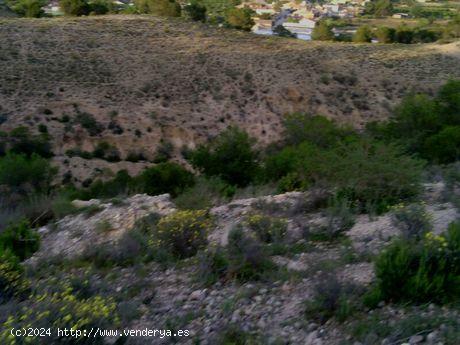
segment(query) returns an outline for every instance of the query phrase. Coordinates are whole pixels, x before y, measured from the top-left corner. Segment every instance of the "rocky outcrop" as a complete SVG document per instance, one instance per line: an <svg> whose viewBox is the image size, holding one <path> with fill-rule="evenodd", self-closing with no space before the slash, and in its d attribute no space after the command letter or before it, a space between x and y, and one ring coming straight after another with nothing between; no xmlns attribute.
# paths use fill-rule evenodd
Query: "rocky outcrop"
<svg viewBox="0 0 460 345"><path fill-rule="evenodd" d="M112 202L105 202L93 199L88 201L74 200L73 204L80 214L67 216L56 223L39 229L42 239L41 250L36 254L35 258L46 256L58 256L73 257L83 252L87 247L105 243L109 245L114 242L133 227L136 221L151 213L156 213L160 215L166 215L174 211L175 207L168 194L156 196L151 196L140 194L121 200L112 200Z"/></svg>

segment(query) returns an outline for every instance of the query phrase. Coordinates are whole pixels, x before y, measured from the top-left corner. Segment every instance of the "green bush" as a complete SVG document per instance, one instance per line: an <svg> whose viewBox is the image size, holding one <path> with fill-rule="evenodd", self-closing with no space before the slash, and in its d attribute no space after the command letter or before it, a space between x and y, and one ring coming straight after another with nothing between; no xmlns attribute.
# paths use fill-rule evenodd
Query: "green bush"
<svg viewBox="0 0 460 345"><path fill-rule="evenodd" d="M422 150L422 155L431 161L435 163L443 164L453 162L460 160L460 126L450 126L446 127L436 134L427 138L424 142Z"/></svg>
<svg viewBox="0 0 460 345"><path fill-rule="evenodd" d="M248 31L253 27L255 23L252 17L252 10L245 8L229 8L225 13L225 20L228 26L238 29Z"/></svg>
<svg viewBox="0 0 460 345"><path fill-rule="evenodd" d="M102 297L98 295L87 298L80 298L68 283L63 286L59 286L59 291L55 292L46 292L32 296L25 307L14 311L9 315L7 321L1 325L3 330L0 334L0 342L3 344L17 344L16 339L9 334L11 329L27 328L31 326L46 329L53 328L81 330L95 328L99 327L104 328L116 327L121 323L116 312L116 303L111 299ZM47 336L46 344L103 344L103 338L95 334L94 337L81 336L77 338L59 336L57 332L52 332Z"/></svg>
<svg viewBox="0 0 460 345"><path fill-rule="evenodd" d="M277 243L282 242L285 238L287 230L287 223L285 219L282 219L264 215L254 214L255 215L248 216L245 223L256 235L259 240L265 243Z"/></svg>
<svg viewBox="0 0 460 345"><path fill-rule="evenodd" d="M420 240L428 232L432 229L431 218L427 213L423 204L412 204L407 206L399 205L393 208L393 223L400 229L402 233L402 237L406 239L411 239Z"/></svg>
<svg viewBox="0 0 460 345"><path fill-rule="evenodd" d="M85 128L90 136L95 136L101 133L104 129L102 125L98 122L93 115L88 113L82 112L78 112L74 120L75 123L80 124L84 128ZM84 0L60 0L65 1L73 3L74 1L76 5L83 5L85 4ZM78 13L73 15L79 15ZM87 7L89 5L86 3ZM64 9L65 12L65 8Z"/></svg>
<svg viewBox="0 0 460 345"><path fill-rule="evenodd" d="M395 29L383 26L377 29L375 33L377 39L379 43L392 43L395 41L396 33Z"/></svg>
<svg viewBox="0 0 460 345"><path fill-rule="evenodd" d="M228 273L228 269L229 265L228 256L224 248L220 247L214 247L216 248L205 249L204 251L200 251L197 256L198 265L197 266L197 272L196 276L198 280L205 285L208 286L212 285L218 281L225 278Z"/></svg>
<svg viewBox="0 0 460 345"><path fill-rule="evenodd" d="M120 153L118 149L114 146L104 141L98 143L92 154L92 157L106 160L110 162L119 162L120 160Z"/></svg>
<svg viewBox="0 0 460 345"><path fill-rule="evenodd" d="M356 32L353 36L353 42L362 43L371 42L373 34L371 29L370 27L366 25L363 25L359 27Z"/></svg>
<svg viewBox="0 0 460 345"><path fill-rule="evenodd" d="M213 223L206 211L202 210L200 211L178 211L162 218L158 223L157 227L153 234L151 239L153 247L157 250L164 251L176 258L181 259L193 256L207 244L207 237L210 230L212 229Z"/></svg>
<svg viewBox="0 0 460 345"><path fill-rule="evenodd" d="M330 148L335 146L343 139L354 134L353 130L337 126L334 122L323 116L313 116L302 113L294 113L287 116L284 121L283 124L285 128L284 138L286 145L298 145L304 142L308 142L322 148Z"/></svg>
<svg viewBox="0 0 460 345"><path fill-rule="evenodd" d="M197 0L194 0L184 7L185 12L186 12L188 17L193 20L196 21L206 22L206 15L207 9L204 5L200 4Z"/></svg>
<svg viewBox="0 0 460 345"><path fill-rule="evenodd" d="M11 298L16 296L17 297L21 296L27 290L29 286L27 280L24 279L23 274L23 269L19 262L18 258L8 250L0 249L0 304L1 304L7 301Z"/></svg>
<svg viewBox="0 0 460 345"><path fill-rule="evenodd" d="M339 282L336 276L332 274L328 274L321 277L319 281L315 286L315 293L313 299L309 300L305 303L305 314L308 319L312 319L321 323L324 323L331 318L334 317L340 322L344 321L352 314L355 307L351 299L349 288Z"/></svg>
<svg viewBox="0 0 460 345"><path fill-rule="evenodd" d="M408 95L396 109L394 115L389 122L368 127L368 132L387 141L395 141L402 145L408 153L417 154L435 163L449 163L458 159L458 129L460 122L458 115L460 108L460 81L452 80L442 86L436 98L423 94Z"/></svg>
<svg viewBox="0 0 460 345"><path fill-rule="evenodd" d="M235 127L230 127L213 140L207 145L202 145L194 151L190 153L190 160L193 166L201 171L208 176L216 176L233 185L241 186L245 186L254 181L258 174L257 153L254 149L255 140L249 137L247 133Z"/></svg>
<svg viewBox="0 0 460 345"><path fill-rule="evenodd" d="M155 163L161 163L166 162L170 159L171 159L174 148L174 147L170 142L166 141L161 141L154 158L153 161Z"/></svg>
<svg viewBox="0 0 460 345"><path fill-rule="evenodd" d="M14 129L7 134L8 139L7 152L8 150L12 153L19 154L23 154L29 157L33 154L36 154L40 156L45 158L49 158L53 156L53 155L49 141L49 137L46 133L38 135L32 135L27 127L21 126Z"/></svg>
<svg viewBox="0 0 460 345"><path fill-rule="evenodd" d="M387 249L380 254L375 263L375 269L378 283L377 287L385 300L419 302L417 303L436 302L445 302L460 299L460 267L458 263L460 259L460 223L453 223L449 227L446 235L437 236L430 232L426 234L422 242L399 240L390 245Z"/></svg>
<svg viewBox="0 0 460 345"><path fill-rule="evenodd" d="M60 7L66 15L73 16L78 16L87 15L89 14L91 9L89 4L87 0L61 0L59 1ZM83 127L85 127L86 128L84 124Z"/></svg>
<svg viewBox="0 0 460 345"><path fill-rule="evenodd" d="M57 170L52 168L47 160L34 154L29 158L24 155L20 155L11 153L7 153L5 157L0 157L0 185L6 185L12 188L32 188L37 191L43 191L50 187L52 178Z"/></svg>
<svg viewBox="0 0 460 345"><path fill-rule="evenodd" d="M322 20L318 22L317 22L312 32L312 40L329 41L331 41L335 39L335 37L331 27L330 27L326 21Z"/></svg>
<svg viewBox="0 0 460 345"><path fill-rule="evenodd" d="M198 177L195 184L193 186L186 189L174 199L174 202L178 208L182 209L197 210L210 208L225 201L232 196L234 189L219 178L213 177L208 178Z"/></svg>
<svg viewBox="0 0 460 345"><path fill-rule="evenodd" d="M325 240L332 240L336 238L342 234L346 231L352 228L355 223L355 216L351 204L348 200L344 199L340 199L334 198L329 204L325 211L325 214L327 218L327 224L324 229Z"/></svg>
<svg viewBox="0 0 460 345"><path fill-rule="evenodd" d="M270 260L264 251L262 246L253 238L246 235L241 227L236 227L230 231L228 238L227 250L228 262L227 276L240 281L257 280L263 279L266 274L274 269L274 265Z"/></svg>
<svg viewBox="0 0 460 345"><path fill-rule="evenodd" d="M39 235L35 231L30 228L30 224L27 220L23 220L16 224L12 224L6 228L3 232L0 233L0 250L8 250L18 257L21 261L30 257L34 252L38 250L40 243L40 239Z"/></svg>
<svg viewBox="0 0 460 345"><path fill-rule="evenodd" d="M194 183L194 175L176 163L167 162L165 163L161 163L153 167L145 169L139 176L135 178L134 183L137 189L150 195L158 195L164 193L169 193L176 196L188 187L192 186Z"/></svg>
<svg viewBox="0 0 460 345"><path fill-rule="evenodd" d="M169 17L180 17L181 13L181 7L179 3L174 0L136 0L135 4L138 10L142 13L148 13L160 16Z"/></svg>
<svg viewBox="0 0 460 345"><path fill-rule="evenodd" d="M282 183L280 187L293 186L299 189L306 189L315 185L329 188L337 191L339 197L350 200L360 210L372 204L378 212L382 212L392 205L400 202L401 199L409 199L419 193L422 164L420 161L405 155L397 146L363 139L359 140L353 140L349 143L341 144L332 149L322 149L307 142L294 147L288 147L269 158L266 163L266 175L273 180L278 180Z"/></svg>
<svg viewBox="0 0 460 345"><path fill-rule="evenodd" d="M392 0L374 0L367 2L365 6L365 14L375 15L377 17L383 17L390 16L393 12L393 5L391 1Z"/></svg>
<svg viewBox="0 0 460 345"><path fill-rule="evenodd" d="M42 9L43 6L46 5L46 2L42 0L20 0L18 1L9 1L14 4L12 4L12 9L21 16L32 18L36 18L40 17L44 15L44 11Z"/></svg>
<svg viewBox="0 0 460 345"><path fill-rule="evenodd" d="M197 278L206 285L213 285L217 280L226 279L230 280L235 279L241 282L260 280L268 277L275 270L275 266L269 258L265 250L256 239L245 234L241 226L237 226L230 231L228 238L228 243L226 247L213 247L200 252L198 256L198 263Z"/></svg>

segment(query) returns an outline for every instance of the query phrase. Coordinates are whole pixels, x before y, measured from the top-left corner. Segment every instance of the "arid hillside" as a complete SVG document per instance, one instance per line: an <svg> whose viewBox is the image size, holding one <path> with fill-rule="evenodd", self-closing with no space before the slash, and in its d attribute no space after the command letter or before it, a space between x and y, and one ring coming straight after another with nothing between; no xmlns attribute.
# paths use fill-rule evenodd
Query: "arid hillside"
<svg viewBox="0 0 460 345"><path fill-rule="evenodd" d="M281 131L280 122L284 114L296 111L322 114L358 127L367 121L385 118L401 97L412 90L435 91L447 78L460 78L460 47L458 43L447 45L389 45L307 42L289 39L266 37L189 22L145 16L109 16L73 19L3 19L0 24L0 130L8 130L24 123L35 132L40 124L45 124L52 138L56 159L62 161L67 150L77 148L90 151L103 140L117 147L122 160L130 153L141 153L148 159L153 158L161 140L172 143L178 153L183 146L192 147L231 124L236 124L246 129L263 143L275 140ZM72 158L70 169L78 176L99 165L108 163ZM127 163L133 169L140 163Z"/></svg>

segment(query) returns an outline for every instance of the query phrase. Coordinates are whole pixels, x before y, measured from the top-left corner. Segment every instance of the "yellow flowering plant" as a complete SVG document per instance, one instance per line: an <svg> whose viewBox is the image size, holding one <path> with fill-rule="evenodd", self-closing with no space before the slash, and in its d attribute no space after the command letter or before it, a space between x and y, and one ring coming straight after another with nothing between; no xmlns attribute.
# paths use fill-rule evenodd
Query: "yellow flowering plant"
<svg viewBox="0 0 460 345"><path fill-rule="evenodd" d="M178 211L160 219L156 228L151 237L151 245L156 249L166 250L175 257L180 259L190 257L196 254L198 250L207 244L207 237L213 225L213 221L206 210L188 210L184 211Z"/></svg>
<svg viewBox="0 0 460 345"><path fill-rule="evenodd" d="M286 235L287 229L287 223L286 219L282 218L278 218L265 215L254 214L247 217L245 223L255 234L261 242L270 243L280 241L284 239Z"/></svg>

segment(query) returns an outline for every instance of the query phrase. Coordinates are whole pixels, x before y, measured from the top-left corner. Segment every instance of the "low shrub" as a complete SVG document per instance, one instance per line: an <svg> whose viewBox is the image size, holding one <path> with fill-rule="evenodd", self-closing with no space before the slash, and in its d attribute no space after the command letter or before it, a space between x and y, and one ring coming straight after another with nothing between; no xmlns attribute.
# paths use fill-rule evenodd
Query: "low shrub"
<svg viewBox="0 0 460 345"><path fill-rule="evenodd" d="M421 188L420 181L423 162L408 156L397 146L364 139L352 140L348 143L343 143L332 149L323 149L310 143L305 142L295 147L288 147L267 159L266 166L267 176L278 180L280 184L280 189L307 189L313 186L337 191L338 198L349 200L358 211L365 210L366 206L372 204L380 214L390 206L403 200L412 198L418 194Z"/></svg>
<svg viewBox="0 0 460 345"><path fill-rule="evenodd" d="M121 160L120 157L120 153L118 149L114 146L109 144L109 143L103 141L98 143L92 154L92 157L106 160L110 162L118 162Z"/></svg>
<svg viewBox="0 0 460 345"><path fill-rule="evenodd" d="M111 299L102 297L98 295L87 298L79 298L69 285L65 285L58 292L46 292L32 296L25 307L12 313L1 327L4 331L0 332L0 342L3 344L16 344L16 339L10 334L10 330L14 328L18 329L32 326L38 328L50 329L50 327L64 329L76 329L107 328L118 326L120 322L116 312L116 303ZM103 344L103 338L94 333L94 338L82 335L78 338L60 336L57 332L51 332L47 337L46 344Z"/></svg>
<svg viewBox="0 0 460 345"><path fill-rule="evenodd" d="M41 157L34 153L29 157L23 154L16 154L9 152L4 157L0 157L0 185L5 185L17 191L27 191L31 192L36 191L46 191L50 186L52 179L56 172L56 169L50 166L50 164L46 159Z"/></svg>
<svg viewBox="0 0 460 345"><path fill-rule="evenodd" d="M423 303L428 302L446 302L460 298L460 247L460 223L454 223L449 226L446 234L438 236L430 232L426 234L424 239L420 242L405 240L399 240L390 245L387 249L380 254L375 263L375 267L378 284L376 288L380 290L383 299L395 301L406 301Z"/></svg>
<svg viewBox="0 0 460 345"><path fill-rule="evenodd" d="M197 268L197 274L196 278L202 283L207 286L209 286L215 283L221 279L225 279L228 272L229 263L228 260L228 256L224 248L220 247L216 247L212 248L208 248L198 253L197 258L198 263Z"/></svg>
<svg viewBox="0 0 460 345"><path fill-rule="evenodd" d="M34 135L30 133L29 128L21 126L14 129L7 133L8 139L7 144L8 142L7 148L11 153L25 155L29 158L33 153L41 157L48 158L53 156L52 150L47 133L43 133L39 135Z"/></svg>
<svg viewBox="0 0 460 345"><path fill-rule="evenodd" d="M75 123L79 124L84 128L85 128L90 136L95 136L101 133L104 129L103 125L98 122L97 121L93 115L88 113L82 112L78 112L74 120ZM60 0L63 1L70 2L72 1L77 2L79 1L84 2L84 0ZM64 6L64 10L65 12L65 8Z"/></svg>
<svg viewBox="0 0 460 345"><path fill-rule="evenodd" d="M261 279L274 269L274 265L270 260L264 251L263 247L253 238L245 234L241 227L236 227L230 231L228 238L227 250L229 266L228 265L227 276L230 278L236 279L240 281L257 280Z"/></svg>
<svg viewBox="0 0 460 345"><path fill-rule="evenodd" d="M173 144L167 141L161 141L161 142L157 149L153 162L159 164L157 163L162 163L166 162L170 159L171 159L174 149L174 148Z"/></svg>
<svg viewBox="0 0 460 345"><path fill-rule="evenodd" d="M353 130L346 128L342 128L335 124L334 122L323 116L314 116L303 113L294 113L287 116L284 120L285 133L284 134L286 144L291 145L298 145L304 142L308 142L315 145L324 148L334 147L339 141L348 135L353 135Z"/></svg>
<svg viewBox="0 0 460 345"><path fill-rule="evenodd" d="M86 249L79 258L79 261L83 263L89 263L99 269L104 269L111 268L115 266L122 267L132 266L150 259L151 251L149 244L150 237L138 227L135 228L127 232L119 238L115 244L111 245L107 244L103 244L96 246L91 246Z"/></svg>
<svg viewBox="0 0 460 345"><path fill-rule="evenodd" d="M194 175L176 163L167 162L165 163L161 163L153 167L145 169L141 174L134 179L134 188L150 195L158 195L164 193L169 193L176 196L188 187L192 186L194 183Z"/></svg>
<svg viewBox="0 0 460 345"><path fill-rule="evenodd" d="M250 333L244 330L240 325L236 324L229 324L219 333L213 343L217 345L252 345L261 344L261 340L257 336Z"/></svg>
<svg viewBox="0 0 460 345"><path fill-rule="evenodd" d="M181 209L198 210L203 209L207 209L228 199L233 193L234 189L222 180L216 177L205 178L199 177L194 185L186 189L176 197L174 201L177 207Z"/></svg>
<svg viewBox="0 0 460 345"><path fill-rule="evenodd" d="M330 203L329 207L326 208L325 212L327 219L327 224L323 230L327 240L331 240L336 238L344 232L352 228L355 223L355 215L351 204L348 200L344 199L340 199L334 198Z"/></svg>
<svg viewBox="0 0 460 345"><path fill-rule="evenodd" d="M285 219L277 218L269 216L263 215L255 214L248 217L247 218L245 223L256 235L259 240L265 243L282 242L285 238L287 231L287 223Z"/></svg>
<svg viewBox="0 0 460 345"><path fill-rule="evenodd" d="M190 161L194 167L201 171L207 176L217 176L229 184L243 187L254 181L258 173L257 152L254 148L255 140L245 132L235 127L230 127L218 136L208 144L200 146L189 154Z"/></svg>
<svg viewBox="0 0 460 345"><path fill-rule="evenodd" d="M29 286L28 282L23 276L23 269L19 262L18 258L8 250L0 249L0 304L1 304L9 300L10 298L19 296L26 292Z"/></svg>
<svg viewBox="0 0 460 345"><path fill-rule="evenodd" d="M331 318L334 317L340 322L344 321L353 313L355 306L351 296L351 292L352 288L344 285L340 282L334 274L328 274L319 278L319 282L315 286L315 293L313 299L306 301L305 308L305 314L308 319L312 319L321 323L324 323Z"/></svg>
<svg viewBox="0 0 460 345"><path fill-rule="evenodd" d="M39 235L35 231L30 228L30 224L27 220L23 220L16 224L12 224L5 229L0 235L0 250L9 250L13 254L18 257L21 261L30 257L34 252L38 250L40 243L40 239Z"/></svg>
<svg viewBox="0 0 460 345"><path fill-rule="evenodd" d="M401 230L403 238L407 239L411 239L420 240L426 233L432 229L431 218L427 213L423 204L411 204L407 206L402 205L398 205L393 208L393 212L392 216L394 225L398 227Z"/></svg>
<svg viewBox="0 0 460 345"><path fill-rule="evenodd" d="M446 127L436 134L426 139L423 145L422 151L422 155L431 161L440 164L444 164L460 160L460 126L449 126Z"/></svg>
<svg viewBox="0 0 460 345"><path fill-rule="evenodd" d="M191 211L178 211L160 219L151 239L153 247L157 250L166 251L175 257L181 259L193 256L202 248L207 244L207 236L213 225L213 222L205 210Z"/></svg>

